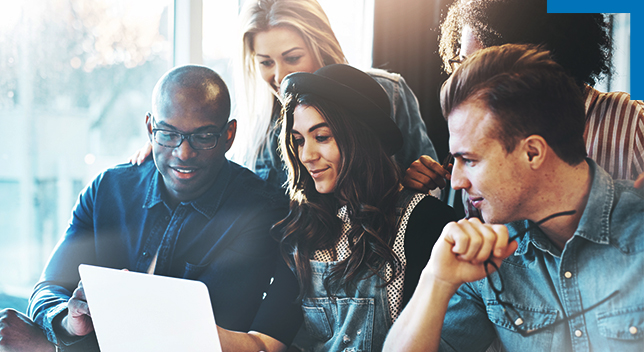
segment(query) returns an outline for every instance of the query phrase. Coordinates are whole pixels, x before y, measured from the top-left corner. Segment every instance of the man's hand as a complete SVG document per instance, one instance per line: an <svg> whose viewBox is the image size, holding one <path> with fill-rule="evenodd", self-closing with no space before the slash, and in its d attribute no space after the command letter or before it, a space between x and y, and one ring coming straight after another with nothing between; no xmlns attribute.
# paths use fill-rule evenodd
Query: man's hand
<svg viewBox="0 0 644 352"><path fill-rule="evenodd" d="M644 188L644 173L643 173L641 174L640 174L636 180L635 179L634 186L635 188L642 189Z"/></svg>
<svg viewBox="0 0 644 352"><path fill-rule="evenodd" d="M82 284L80 281L78 287L76 288L68 302L68 314L61 321L62 328L71 336L84 336L92 332L94 329Z"/></svg>
<svg viewBox="0 0 644 352"><path fill-rule="evenodd" d="M391 328L383 347L383 351L438 351L442 327L450 299L463 283L478 280L486 276L484 263L489 257L498 265L516 250L517 242L508 243L508 232L506 226L482 224L479 219L463 219L457 223L453 222L446 225L439 239L434 246L430 259L422 274L415 292Z"/></svg>
<svg viewBox="0 0 644 352"><path fill-rule="evenodd" d="M147 142L143 147L135 152L128 160L131 164L140 165L150 156L152 149L150 142Z"/></svg>
<svg viewBox="0 0 644 352"><path fill-rule="evenodd" d="M423 155L417 160L413 162L406 172L402 182L404 186L419 191L419 192L426 193L437 188L444 188L446 185L446 178L448 181L451 177L450 172L444 168L437 162L430 157Z"/></svg>
<svg viewBox="0 0 644 352"><path fill-rule="evenodd" d="M508 243L508 229L503 225L494 225L484 224L478 219L463 219L456 223L451 223L447 225L433 249L431 257L425 270L436 279L452 286L454 290L464 283L478 280L486 277L484 262L490 257L498 267L502 261L514 252L517 246L517 242ZM490 265L488 269L493 272L494 268Z"/></svg>
<svg viewBox="0 0 644 352"><path fill-rule="evenodd" d="M53 344L48 341L42 330L25 315L12 309L5 309L0 311L0 352L54 352L55 348Z"/></svg>

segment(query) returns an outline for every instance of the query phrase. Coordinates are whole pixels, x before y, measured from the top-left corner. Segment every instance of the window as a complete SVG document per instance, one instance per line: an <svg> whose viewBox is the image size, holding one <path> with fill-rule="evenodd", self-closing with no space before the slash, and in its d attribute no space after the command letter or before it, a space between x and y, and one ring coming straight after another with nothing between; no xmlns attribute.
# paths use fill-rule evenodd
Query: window
<svg viewBox="0 0 644 352"><path fill-rule="evenodd" d="M157 80L171 65L171 43L168 38L172 2L153 0L35 0L27 3L16 1L5 3L0 14L0 101L0 140L4 141L0 155L0 243L0 304L0 308L13 307L23 310L34 284L38 279L51 251L64 232L73 205L80 190L102 169L123 161L146 141L144 117L149 108L152 89ZM15 297L6 302L8 296Z"/></svg>

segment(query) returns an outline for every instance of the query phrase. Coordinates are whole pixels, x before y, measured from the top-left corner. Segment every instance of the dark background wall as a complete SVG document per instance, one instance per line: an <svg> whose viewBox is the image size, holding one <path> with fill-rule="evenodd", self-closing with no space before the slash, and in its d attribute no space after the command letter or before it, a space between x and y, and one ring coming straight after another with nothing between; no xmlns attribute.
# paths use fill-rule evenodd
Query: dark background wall
<svg viewBox="0 0 644 352"><path fill-rule="evenodd" d="M440 87L448 76L443 72L442 63L438 54L438 47L439 25L453 0L375 0L373 66L401 74L417 97L420 105L421 114L427 126L428 134L434 145L439 158L438 162L442 162L449 151L447 124L441 113L439 98ZM460 201L461 191L452 192L454 199L453 206L459 216L464 217L463 203ZM444 190L443 200L447 200L447 194Z"/></svg>
<svg viewBox="0 0 644 352"><path fill-rule="evenodd" d="M438 55L438 27L452 0L375 0L373 66L402 74L405 79L418 98L423 118L427 126L429 136L435 146L440 162L446 155L448 151L448 138L447 125L440 111L439 92L441 84L447 77L442 71L440 59Z"/></svg>

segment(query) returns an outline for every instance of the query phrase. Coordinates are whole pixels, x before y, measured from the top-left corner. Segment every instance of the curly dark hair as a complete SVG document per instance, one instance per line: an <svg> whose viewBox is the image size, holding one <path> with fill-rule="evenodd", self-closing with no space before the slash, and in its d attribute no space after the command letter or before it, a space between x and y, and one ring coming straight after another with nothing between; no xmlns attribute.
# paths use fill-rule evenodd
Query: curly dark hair
<svg viewBox="0 0 644 352"><path fill-rule="evenodd" d="M439 52L444 64L444 71L452 74L449 60L457 56L459 52L462 28L466 25L470 27L474 35L485 48L509 43L542 45L551 52L555 61L565 68L567 73L575 78L578 85L583 86L584 83L593 86L601 75L609 73L611 69L611 52L612 44L609 32L609 25L602 14L567 14L547 13L547 0L456 0L450 8L446 17L441 26Z"/></svg>
<svg viewBox="0 0 644 352"><path fill-rule="evenodd" d="M349 111L335 103L311 94L287 95L282 113L282 130L280 136L280 145L282 156L288 168L288 186L291 202L289 215L275 226L283 228L281 243L282 254L297 274L300 287L300 298L310 291L311 283L311 269L309 261L316 250L327 249L333 251L341 233L341 222L336 214L340 204L346 204L352 227L347 234L351 253L348 258L337 264L323 284L329 293L347 286L372 275L381 275L381 270L388 263L394 272L391 278L384 278L387 284L399 275L402 267L400 260L392 250L396 235L395 204L399 195L400 175L398 168L382 147L377 137L366 124L351 116ZM297 105L304 105L317 110L328 124L340 151L341 163L334 192L330 194L321 194L317 191L313 180L298 158L298 148L292 139L293 113Z"/></svg>

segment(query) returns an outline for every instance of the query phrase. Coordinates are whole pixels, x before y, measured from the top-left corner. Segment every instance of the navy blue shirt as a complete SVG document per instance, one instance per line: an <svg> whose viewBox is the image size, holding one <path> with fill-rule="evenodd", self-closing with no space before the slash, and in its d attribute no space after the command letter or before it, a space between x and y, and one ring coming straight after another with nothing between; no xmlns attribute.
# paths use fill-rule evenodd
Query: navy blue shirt
<svg viewBox="0 0 644 352"><path fill-rule="evenodd" d="M203 281L208 286L217 323L223 328L240 331L248 331L268 286L279 256L277 241L269 235L270 227L286 215L288 203L283 191L268 185L250 171L230 161L224 163L213 186L197 199L179 204L173 211L167 204L163 181L153 161L149 160L140 166L120 165L101 173L81 194L74 208L68 229L54 251L29 302L28 313L44 330L50 340L63 346L75 344L84 339L68 339L54 331L52 322L66 310L66 303L79 282L78 265L83 263L141 272L146 272L158 250L155 274Z"/></svg>

